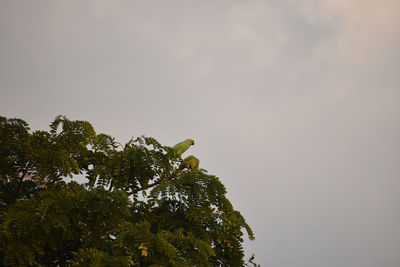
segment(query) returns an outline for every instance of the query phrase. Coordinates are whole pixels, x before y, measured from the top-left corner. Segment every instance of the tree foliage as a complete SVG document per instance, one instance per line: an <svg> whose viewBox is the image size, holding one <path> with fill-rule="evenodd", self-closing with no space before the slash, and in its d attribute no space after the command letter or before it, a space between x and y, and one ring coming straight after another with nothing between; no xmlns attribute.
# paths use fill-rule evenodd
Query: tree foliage
<svg viewBox="0 0 400 267"><path fill-rule="evenodd" d="M90 123L83 121L72 121L63 116L59 116L51 123L49 131L30 131L28 124L22 120L0 117L0 266L245 266L242 246L244 231L250 239L254 239L252 231L240 213L234 209L226 196L226 189L217 177L209 174L205 170L193 171L179 168L179 160L170 147L162 145L151 137L139 137L121 145L110 135L96 133ZM77 175L84 175L88 182L82 185L74 181L66 182L68 177L73 178Z"/></svg>

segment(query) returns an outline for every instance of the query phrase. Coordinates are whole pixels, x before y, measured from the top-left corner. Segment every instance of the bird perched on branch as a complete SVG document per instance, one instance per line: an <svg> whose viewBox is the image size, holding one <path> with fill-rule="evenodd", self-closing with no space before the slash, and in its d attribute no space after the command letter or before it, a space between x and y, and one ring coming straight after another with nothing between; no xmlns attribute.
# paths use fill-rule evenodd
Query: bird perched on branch
<svg viewBox="0 0 400 267"><path fill-rule="evenodd" d="M187 168L191 169L193 171L197 171L199 168L199 159L192 155L189 156L185 158L180 166L180 169Z"/></svg>
<svg viewBox="0 0 400 267"><path fill-rule="evenodd" d="M190 146L195 144L194 140L190 139L186 139L186 140L177 144L172 148L175 153L179 158L181 160L182 160L181 156Z"/></svg>

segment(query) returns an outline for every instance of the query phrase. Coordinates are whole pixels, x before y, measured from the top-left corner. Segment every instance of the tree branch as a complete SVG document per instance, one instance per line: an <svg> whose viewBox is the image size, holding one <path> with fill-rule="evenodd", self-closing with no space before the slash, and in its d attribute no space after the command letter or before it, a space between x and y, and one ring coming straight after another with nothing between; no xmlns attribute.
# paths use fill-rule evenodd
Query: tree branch
<svg viewBox="0 0 400 267"><path fill-rule="evenodd" d="M161 181L166 180L173 180L178 178L174 176L171 176L166 178L161 180L161 179L158 180L153 183L149 184L146 185L140 188L137 188L128 193L128 197L129 196L133 194L137 193L141 191L146 190L157 185L161 183Z"/></svg>
<svg viewBox="0 0 400 267"><path fill-rule="evenodd" d="M25 176L27 173L27 171L24 172L23 171L19 181L18 187L16 193L18 198L22 185L23 181L23 180Z"/></svg>
<svg viewBox="0 0 400 267"><path fill-rule="evenodd" d="M112 179L110 183L110 186L108 191L111 192L113 185L113 183L114 179Z"/></svg>
<svg viewBox="0 0 400 267"><path fill-rule="evenodd" d="M128 197L129 196L131 195L147 189L155 186L159 184L160 184L161 180L159 180L151 184L149 184L140 188L137 188L128 193Z"/></svg>

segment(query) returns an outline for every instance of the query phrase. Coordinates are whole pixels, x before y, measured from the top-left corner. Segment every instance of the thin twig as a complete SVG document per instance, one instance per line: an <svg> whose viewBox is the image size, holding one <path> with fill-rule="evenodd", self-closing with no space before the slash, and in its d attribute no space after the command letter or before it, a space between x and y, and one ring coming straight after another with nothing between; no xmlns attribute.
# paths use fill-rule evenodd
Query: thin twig
<svg viewBox="0 0 400 267"><path fill-rule="evenodd" d="M27 173L27 171L23 172L22 173L22 174L20 178L17 190L17 195L18 197L22 186L23 180Z"/></svg>
<svg viewBox="0 0 400 267"><path fill-rule="evenodd" d="M178 177L172 176L166 178L161 180L161 179L158 180L153 183L149 184L146 185L140 188L137 188L128 193L128 196L150 188L155 186L161 183L161 181L166 180L173 180L177 178Z"/></svg>

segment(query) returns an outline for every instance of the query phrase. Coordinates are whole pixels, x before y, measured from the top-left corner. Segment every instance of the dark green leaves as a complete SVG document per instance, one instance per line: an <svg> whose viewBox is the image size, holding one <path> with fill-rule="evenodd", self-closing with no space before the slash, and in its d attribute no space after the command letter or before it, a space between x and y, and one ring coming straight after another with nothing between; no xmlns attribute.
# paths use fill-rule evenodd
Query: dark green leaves
<svg viewBox="0 0 400 267"><path fill-rule="evenodd" d="M143 136L132 140L122 146L109 135L96 133L90 123L83 121L72 121L63 116L58 116L50 126L50 131L40 131L30 132L28 125L23 120L0 118L0 266L243 266L243 229L252 240L253 233L241 214L233 209L232 205L226 197L226 189L218 178L203 171L183 170L179 168L180 163L170 147L163 146L153 138ZM73 182L66 183L66 177L73 177L78 174L84 174L89 181L85 186Z"/></svg>

